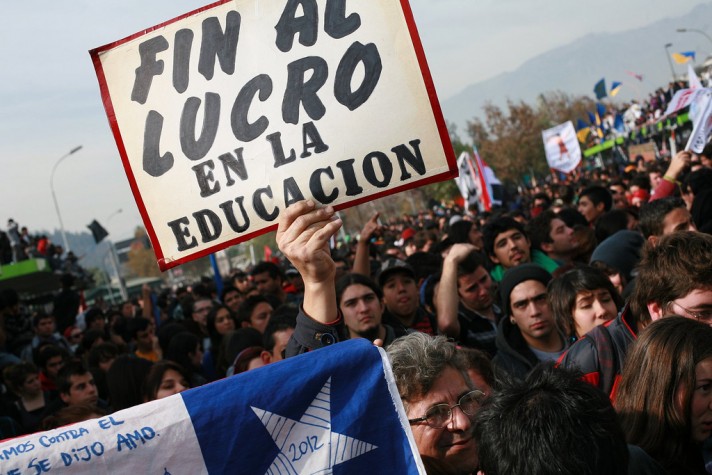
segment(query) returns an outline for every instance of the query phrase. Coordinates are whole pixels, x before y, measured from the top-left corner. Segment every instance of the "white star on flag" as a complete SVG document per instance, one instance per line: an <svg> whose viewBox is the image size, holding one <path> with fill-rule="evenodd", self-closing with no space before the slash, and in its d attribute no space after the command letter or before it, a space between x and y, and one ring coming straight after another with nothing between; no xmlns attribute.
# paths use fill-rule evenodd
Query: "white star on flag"
<svg viewBox="0 0 712 475"><path fill-rule="evenodd" d="M267 471L265 475L287 474L302 475L331 474L334 466L378 448L374 445L331 431L331 411L330 396L331 378L329 378L309 406L299 421L298 421L250 406L272 437L280 452Z"/></svg>

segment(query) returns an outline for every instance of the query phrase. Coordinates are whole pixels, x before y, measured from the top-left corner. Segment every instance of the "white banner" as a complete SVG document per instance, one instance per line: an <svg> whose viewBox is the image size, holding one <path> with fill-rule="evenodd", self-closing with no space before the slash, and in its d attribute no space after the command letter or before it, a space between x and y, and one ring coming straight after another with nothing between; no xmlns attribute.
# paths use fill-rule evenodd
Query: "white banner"
<svg viewBox="0 0 712 475"><path fill-rule="evenodd" d="M698 94L695 94L694 98L690 105L690 117L693 122L693 130L686 145L685 150L689 150L698 154L702 152L712 132L712 89L695 89L695 91L702 91Z"/></svg>
<svg viewBox="0 0 712 475"><path fill-rule="evenodd" d="M572 121L568 121L555 127L542 131L542 134L546 156L550 168L565 173L569 173L575 169L581 161L581 151Z"/></svg>
<svg viewBox="0 0 712 475"><path fill-rule="evenodd" d="M455 158L407 0L318 1L314 0L224 0L91 51L109 121L131 186L162 271L274 229L281 210L304 198L339 209L456 175Z"/></svg>

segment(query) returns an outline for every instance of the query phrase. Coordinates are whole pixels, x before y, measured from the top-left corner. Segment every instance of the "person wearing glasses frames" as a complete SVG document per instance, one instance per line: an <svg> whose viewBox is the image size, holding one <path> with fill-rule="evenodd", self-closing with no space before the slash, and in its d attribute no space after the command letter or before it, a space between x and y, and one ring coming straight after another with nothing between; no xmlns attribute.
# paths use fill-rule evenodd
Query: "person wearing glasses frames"
<svg viewBox="0 0 712 475"><path fill-rule="evenodd" d="M433 337L423 333L415 332L396 339L387 349L397 387L403 403L418 450L428 473L466 475L474 473L478 467L477 448L472 433L472 419L484 397L484 393L474 387L467 374L467 367L461 352L443 336ZM281 213L277 236L278 247L303 277L305 286L304 302L297 318L297 326L286 350L287 357L336 343L345 337L344 315L339 311L334 284L336 268L329 249L329 239L338 231L342 224L331 207L317 208L313 201L302 201L287 208Z"/></svg>
<svg viewBox="0 0 712 475"><path fill-rule="evenodd" d="M672 315L680 315L712 326L712 235L692 231L680 231L662 237L655 244L647 242L638 269L635 287L625 308L615 319L590 331L585 337L577 341L561 359L560 364L568 368L577 368L583 372L585 379L614 397L619 383L623 364L630 346L641 330L654 321Z"/></svg>

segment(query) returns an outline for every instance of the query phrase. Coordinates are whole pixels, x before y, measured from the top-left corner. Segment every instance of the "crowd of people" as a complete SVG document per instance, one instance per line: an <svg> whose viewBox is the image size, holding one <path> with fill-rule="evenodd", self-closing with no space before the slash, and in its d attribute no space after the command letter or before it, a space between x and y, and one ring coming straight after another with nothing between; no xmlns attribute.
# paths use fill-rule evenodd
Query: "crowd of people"
<svg viewBox="0 0 712 475"><path fill-rule="evenodd" d="M62 275L63 287L50 311L29 311L16 291L6 290L0 294L1 439L97 417L274 363L288 357L353 338L365 338L386 349L417 447L429 473L459 474L634 473L706 473L712 460L712 264L712 145L699 155L681 151L667 163L638 161L623 170L598 170L525 190L513 208L479 212L442 204L415 215L370 217L352 242L329 246L342 224L331 207L322 208L311 201L297 202L282 213L276 238L283 257L225 275L220 293L211 279L156 294L146 286L140 298L112 308L101 304L82 311L71 273Z"/></svg>

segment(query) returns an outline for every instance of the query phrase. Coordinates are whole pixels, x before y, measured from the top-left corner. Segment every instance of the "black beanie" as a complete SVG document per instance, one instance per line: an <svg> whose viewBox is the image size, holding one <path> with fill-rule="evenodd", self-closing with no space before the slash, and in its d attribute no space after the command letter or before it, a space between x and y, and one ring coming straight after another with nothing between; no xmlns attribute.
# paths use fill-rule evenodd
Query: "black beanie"
<svg viewBox="0 0 712 475"><path fill-rule="evenodd" d="M641 250L645 242L643 236L638 232L627 230L621 230L610 236L597 246L591 255L590 264L599 261L620 272L625 278L627 282L630 282L634 268L638 263L641 257Z"/></svg>
<svg viewBox="0 0 712 475"><path fill-rule="evenodd" d="M505 316L511 315L510 304L510 296L511 292L516 286L525 281L534 280L541 282L546 287L552 278L551 274L537 264L527 263L511 268L505 272L500 283L499 291L502 298L502 309Z"/></svg>

